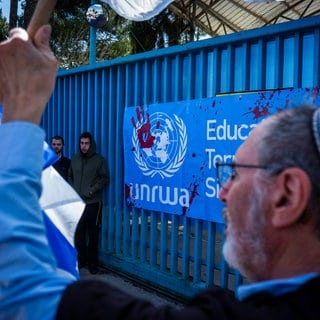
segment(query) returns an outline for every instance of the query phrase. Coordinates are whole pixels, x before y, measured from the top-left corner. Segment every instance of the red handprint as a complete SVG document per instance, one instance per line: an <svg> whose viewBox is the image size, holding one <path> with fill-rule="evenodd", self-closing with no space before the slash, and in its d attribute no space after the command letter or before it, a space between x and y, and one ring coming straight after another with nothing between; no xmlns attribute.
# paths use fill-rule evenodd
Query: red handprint
<svg viewBox="0 0 320 320"><path fill-rule="evenodd" d="M133 116L131 119L131 121L134 127L137 131L137 134L138 138L141 148L151 148L153 145L155 138L156 137L151 134L151 127L149 113L146 114L146 121L145 118L144 108L145 107L141 106L136 108L136 112L138 124L140 126L137 126L137 124Z"/></svg>

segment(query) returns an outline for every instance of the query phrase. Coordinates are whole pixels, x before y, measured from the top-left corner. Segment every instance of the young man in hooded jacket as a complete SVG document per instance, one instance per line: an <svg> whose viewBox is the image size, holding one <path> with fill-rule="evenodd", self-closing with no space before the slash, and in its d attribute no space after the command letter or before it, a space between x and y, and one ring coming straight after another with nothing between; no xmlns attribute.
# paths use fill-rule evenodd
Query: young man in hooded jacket
<svg viewBox="0 0 320 320"><path fill-rule="evenodd" d="M86 206L77 227L75 235L75 245L78 252L78 265L79 269L88 265L90 273L95 274L98 272L98 254L99 232L102 210L102 202L103 188L109 182L109 177L104 158L100 154L96 153L96 144L90 132L84 132L80 135L79 142L79 153L72 157L68 175L68 181L79 194L86 204Z"/></svg>

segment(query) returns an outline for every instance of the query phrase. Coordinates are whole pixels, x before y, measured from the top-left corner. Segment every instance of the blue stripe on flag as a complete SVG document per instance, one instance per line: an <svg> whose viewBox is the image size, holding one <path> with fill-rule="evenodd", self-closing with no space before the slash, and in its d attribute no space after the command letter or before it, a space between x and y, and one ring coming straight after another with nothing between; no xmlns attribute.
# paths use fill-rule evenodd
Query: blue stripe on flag
<svg viewBox="0 0 320 320"><path fill-rule="evenodd" d="M44 211L43 212L44 221L46 228L48 241L51 248L56 259L57 265L58 268L68 272L74 276L78 279L79 275L77 267L77 252L75 248L70 244L64 236L50 219Z"/></svg>

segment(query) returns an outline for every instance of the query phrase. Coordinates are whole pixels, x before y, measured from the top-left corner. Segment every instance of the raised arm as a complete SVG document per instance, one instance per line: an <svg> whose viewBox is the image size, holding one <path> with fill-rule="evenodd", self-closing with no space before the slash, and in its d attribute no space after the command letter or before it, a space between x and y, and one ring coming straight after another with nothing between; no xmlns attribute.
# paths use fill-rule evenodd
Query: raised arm
<svg viewBox="0 0 320 320"><path fill-rule="evenodd" d="M3 107L2 123L0 127L0 148L2 152L2 157L0 169L0 223L2 230L0 234L0 319L54 319L57 307L63 291L72 280L66 275L58 274L55 261L48 243L42 215L39 205L39 199L41 192L41 175L43 163L43 150L44 132L38 125L53 88L56 74L57 62L49 47L50 26L43 26L37 32L32 42L25 31L21 29L14 29L11 33L10 39L0 44L0 102Z"/></svg>

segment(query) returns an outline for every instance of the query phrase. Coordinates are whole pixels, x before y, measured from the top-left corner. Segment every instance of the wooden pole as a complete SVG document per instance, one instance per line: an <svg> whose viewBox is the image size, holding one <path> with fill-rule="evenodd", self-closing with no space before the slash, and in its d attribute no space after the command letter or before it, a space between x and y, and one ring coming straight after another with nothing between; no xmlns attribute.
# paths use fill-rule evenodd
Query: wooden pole
<svg viewBox="0 0 320 320"><path fill-rule="evenodd" d="M37 30L43 25L47 24L53 11L56 4L57 0L38 0L35 10L32 16L31 20L27 29L27 31L30 37L33 38Z"/></svg>

